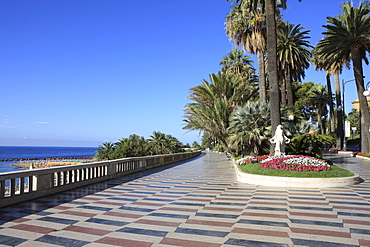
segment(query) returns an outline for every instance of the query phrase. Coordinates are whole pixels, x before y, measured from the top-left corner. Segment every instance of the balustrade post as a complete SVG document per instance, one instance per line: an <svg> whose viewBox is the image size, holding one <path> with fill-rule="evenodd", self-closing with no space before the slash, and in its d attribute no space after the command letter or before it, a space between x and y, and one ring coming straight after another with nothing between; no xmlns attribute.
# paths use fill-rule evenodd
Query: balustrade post
<svg viewBox="0 0 370 247"><path fill-rule="evenodd" d="M49 189L49 188L53 187L54 181L54 173L51 173L47 174L33 175L33 191L37 191ZM58 175L57 179L60 179Z"/></svg>
<svg viewBox="0 0 370 247"><path fill-rule="evenodd" d="M107 170L108 174L106 174L110 177L114 177L116 173L119 173L118 169L116 169L118 165L119 166L121 165L109 162L109 164L107 166Z"/></svg>
<svg viewBox="0 0 370 247"><path fill-rule="evenodd" d="M162 154L160 157L158 166L162 166L164 163L164 157Z"/></svg>
<svg viewBox="0 0 370 247"><path fill-rule="evenodd" d="M19 191L21 195L24 194L25 186L25 178L23 177L20 178Z"/></svg>
<svg viewBox="0 0 370 247"><path fill-rule="evenodd" d="M1 180L0 183L0 199L5 197L5 189L6 191L5 184L5 180Z"/></svg>
<svg viewBox="0 0 370 247"><path fill-rule="evenodd" d="M11 179L10 182L10 195L12 198L15 194L16 190L15 186L16 188L16 183L15 179Z"/></svg>

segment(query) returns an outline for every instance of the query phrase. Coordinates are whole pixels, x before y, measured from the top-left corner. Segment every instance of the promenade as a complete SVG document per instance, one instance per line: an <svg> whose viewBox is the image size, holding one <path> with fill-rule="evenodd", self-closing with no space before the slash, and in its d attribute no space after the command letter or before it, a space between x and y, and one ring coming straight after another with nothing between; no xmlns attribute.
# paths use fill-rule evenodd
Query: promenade
<svg viewBox="0 0 370 247"><path fill-rule="evenodd" d="M360 175L364 180L361 184L349 187L331 188L290 188L261 186L239 183L236 179L233 165L224 154L209 153L189 161L96 184L4 208L0 208L0 246L65 246L69 247L78 246L96 247L101 246L181 246L198 247L237 246L296 246L329 247L370 246L370 161L352 157L347 154L332 154L325 156L335 163Z"/></svg>

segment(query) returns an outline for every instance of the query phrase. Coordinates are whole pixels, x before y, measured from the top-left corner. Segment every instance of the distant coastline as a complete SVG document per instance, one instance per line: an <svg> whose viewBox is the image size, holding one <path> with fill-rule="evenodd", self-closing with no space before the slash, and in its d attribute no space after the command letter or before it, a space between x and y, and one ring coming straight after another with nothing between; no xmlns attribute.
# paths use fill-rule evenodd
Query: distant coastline
<svg viewBox="0 0 370 247"><path fill-rule="evenodd" d="M24 160L13 163L10 165L15 166L24 169L45 168L60 166L63 166L74 165L93 162L93 158L83 158L79 157L79 158L56 159L48 159L28 160Z"/></svg>
<svg viewBox="0 0 370 247"><path fill-rule="evenodd" d="M80 159L91 159L95 156L90 156L86 157L64 157L48 158L26 158L18 159L20 158L6 159L0 159L0 162L7 161L19 161L36 160L63 160Z"/></svg>
<svg viewBox="0 0 370 247"><path fill-rule="evenodd" d="M90 163L95 154L97 147L53 147L19 146L0 146L0 173L14 171L18 170L21 168L28 169L31 163L44 166L44 164L53 162L53 165L65 165L72 164L71 160L89 160Z"/></svg>

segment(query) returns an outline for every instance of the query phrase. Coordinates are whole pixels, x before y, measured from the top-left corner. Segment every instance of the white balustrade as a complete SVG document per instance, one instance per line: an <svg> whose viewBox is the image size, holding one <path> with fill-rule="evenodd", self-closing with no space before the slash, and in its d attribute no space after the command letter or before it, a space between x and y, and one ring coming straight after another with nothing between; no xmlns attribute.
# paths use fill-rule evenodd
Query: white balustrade
<svg viewBox="0 0 370 247"><path fill-rule="evenodd" d="M190 152L173 154L150 156L130 158L98 162L87 163L76 165L63 166L19 171L6 173L0 173L0 207L10 206L9 205L68 190L94 183L119 177L132 173L141 171L193 158L201 154L201 150L196 152Z"/></svg>

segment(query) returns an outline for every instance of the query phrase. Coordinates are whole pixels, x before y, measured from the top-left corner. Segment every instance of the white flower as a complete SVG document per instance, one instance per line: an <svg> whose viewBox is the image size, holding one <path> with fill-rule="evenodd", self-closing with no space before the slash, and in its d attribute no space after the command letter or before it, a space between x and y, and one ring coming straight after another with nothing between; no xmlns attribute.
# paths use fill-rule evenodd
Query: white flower
<svg viewBox="0 0 370 247"><path fill-rule="evenodd" d="M330 166L329 164L325 162L314 158L306 157L295 157L297 158L293 158L285 160L284 161L285 163L294 164L310 165L317 166Z"/></svg>
<svg viewBox="0 0 370 247"><path fill-rule="evenodd" d="M263 160L263 162L267 162L273 160L273 159L284 158L294 156L292 155L285 155L281 154L283 155L275 155L267 158Z"/></svg>

